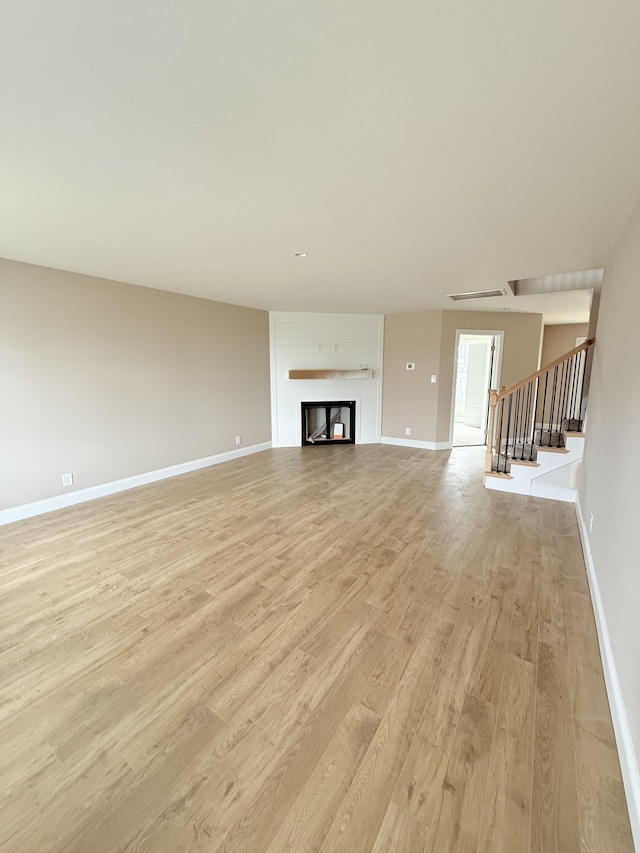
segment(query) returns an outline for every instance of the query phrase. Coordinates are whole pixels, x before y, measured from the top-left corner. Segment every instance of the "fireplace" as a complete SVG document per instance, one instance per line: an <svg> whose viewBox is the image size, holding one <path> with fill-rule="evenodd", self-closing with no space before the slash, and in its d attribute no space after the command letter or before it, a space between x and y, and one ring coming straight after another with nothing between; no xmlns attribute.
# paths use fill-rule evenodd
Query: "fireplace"
<svg viewBox="0 0 640 853"><path fill-rule="evenodd" d="M302 446L315 445L355 444L355 401L327 401L319 402L301 402Z"/></svg>

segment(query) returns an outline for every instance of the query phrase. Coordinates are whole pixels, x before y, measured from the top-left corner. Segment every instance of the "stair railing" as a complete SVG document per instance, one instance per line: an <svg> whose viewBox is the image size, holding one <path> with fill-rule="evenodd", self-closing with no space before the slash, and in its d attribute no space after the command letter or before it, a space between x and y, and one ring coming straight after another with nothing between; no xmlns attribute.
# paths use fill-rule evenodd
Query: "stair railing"
<svg viewBox="0 0 640 853"><path fill-rule="evenodd" d="M581 432L583 423L583 399L588 353L595 342L594 338L586 341L508 389L490 390L487 448L485 467L486 473L509 473L511 461L535 462L538 447L563 449L565 432Z"/></svg>

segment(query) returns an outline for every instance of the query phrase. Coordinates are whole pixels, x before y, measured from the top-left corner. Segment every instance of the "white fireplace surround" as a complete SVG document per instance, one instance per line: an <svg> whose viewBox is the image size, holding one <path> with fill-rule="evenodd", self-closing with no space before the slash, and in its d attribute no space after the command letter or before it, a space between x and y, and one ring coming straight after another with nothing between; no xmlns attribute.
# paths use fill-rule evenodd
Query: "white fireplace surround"
<svg viewBox="0 0 640 853"><path fill-rule="evenodd" d="M301 445L301 403L334 400L352 400L356 402L356 443L379 443L381 439L381 416L382 366L384 319L382 315L357 315L281 312L270 312L270 325L272 420L272 447L292 447ZM358 370L364 367L373 371L372 379L289 379L287 371L301 369Z"/></svg>

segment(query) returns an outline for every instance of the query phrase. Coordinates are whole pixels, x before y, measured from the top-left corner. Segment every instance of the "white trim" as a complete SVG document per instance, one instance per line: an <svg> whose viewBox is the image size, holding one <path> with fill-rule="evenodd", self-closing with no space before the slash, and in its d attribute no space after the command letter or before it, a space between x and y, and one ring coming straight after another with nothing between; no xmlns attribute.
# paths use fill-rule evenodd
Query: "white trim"
<svg viewBox="0 0 640 853"><path fill-rule="evenodd" d="M505 330L467 329L457 329L455 337L454 362L450 417L449 438L448 447L453 447L453 439L455 419L456 394L460 335L472 335L491 336L495 338L495 347L492 374L489 378L489 392L492 387L500 388L504 343Z"/></svg>
<svg viewBox="0 0 640 853"><path fill-rule="evenodd" d="M0 511L0 526L102 497L225 462L237 458L271 449L272 441L216 454L211 456L132 476L31 503Z"/></svg>
<svg viewBox="0 0 640 853"><path fill-rule="evenodd" d="M276 350L276 320L274 312L269 312L269 319L270 359L270 379L271 415L272 443L274 447L279 447L278 425L278 396L277 373Z"/></svg>
<svg viewBox="0 0 640 853"><path fill-rule="evenodd" d="M575 503L577 496L577 490L569 488L564 486L541 484L536 483L534 478L531 483L531 487L530 494L533 496L566 502Z"/></svg>
<svg viewBox="0 0 640 853"><path fill-rule="evenodd" d="M377 443L381 442L382 428L382 407L384 376L383 372L384 364L384 335L385 315L380 315L378 326L378 341L379 369L374 372L374 376L377 371L378 377L376 401L376 409L375 438L370 443Z"/></svg>
<svg viewBox="0 0 640 853"><path fill-rule="evenodd" d="M593 606L603 668L626 796L632 833L636 849L640 850L640 773L621 687L618 676L603 603L599 587L595 565L590 547L587 527L578 496L576 503L578 524L584 555Z"/></svg>
<svg viewBox="0 0 640 853"><path fill-rule="evenodd" d="M449 442L432 442L416 440L382 436L380 440L381 444L393 445L428 450L447 450L452 448Z"/></svg>

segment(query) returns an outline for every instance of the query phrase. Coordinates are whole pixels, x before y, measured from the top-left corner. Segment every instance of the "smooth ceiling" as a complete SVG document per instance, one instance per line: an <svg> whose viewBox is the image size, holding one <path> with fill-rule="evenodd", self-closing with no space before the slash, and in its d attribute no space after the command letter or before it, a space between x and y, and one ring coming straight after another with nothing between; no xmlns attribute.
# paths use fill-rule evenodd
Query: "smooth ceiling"
<svg viewBox="0 0 640 853"><path fill-rule="evenodd" d="M640 3L635 0L464 1L296 0L194 0L190 3L112 0L108 3L4 1L0 31L0 254L8 258L266 309L387 313L453 307L446 293L506 286L507 280L603 266L640 193Z"/></svg>

